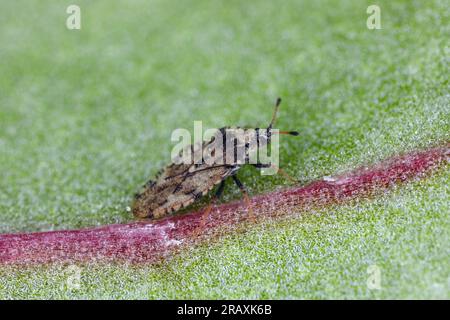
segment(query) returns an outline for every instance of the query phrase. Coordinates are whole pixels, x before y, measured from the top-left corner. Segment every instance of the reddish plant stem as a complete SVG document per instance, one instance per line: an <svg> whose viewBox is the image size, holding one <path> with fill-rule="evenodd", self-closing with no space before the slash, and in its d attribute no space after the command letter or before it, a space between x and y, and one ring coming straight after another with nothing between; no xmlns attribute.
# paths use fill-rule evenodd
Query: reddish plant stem
<svg viewBox="0 0 450 320"><path fill-rule="evenodd" d="M182 215L169 217L155 222L135 222L127 224L119 224L87 229L0 235L0 264L25 265L52 263L107 262L117 262L144 263L157 261L177 251L187 245L192 245L213 235L234 228L245 220L248 212L245 202L236 202L218 206L211 211L205 224L205 234L199 238L195 237L195 232L201 221L203 210ZM385 190L396 184L421 177L440 165L448 162L450 155L450 143L443 146L396 157L369 168L364 168L339 176L313 182L305 186L295 187L251 198L250 202L255 218L272 217L278 214L285 215L291 212L304 211L312 207L344 202L350 199L369 196Z"/></svg>

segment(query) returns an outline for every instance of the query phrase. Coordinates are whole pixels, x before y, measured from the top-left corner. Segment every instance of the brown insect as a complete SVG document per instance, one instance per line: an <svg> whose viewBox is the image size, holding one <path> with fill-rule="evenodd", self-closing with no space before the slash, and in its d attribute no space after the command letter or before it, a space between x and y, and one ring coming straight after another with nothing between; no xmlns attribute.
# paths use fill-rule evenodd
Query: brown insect
<svg viewBox="0 0 450 320"><path fill-rule="evenodd" d="M215 193L213 203L221 196L227 178L231 177L242 192L248 202L247 191L236 175L237 171L245 164L250 164L249 159L259 148L270 145L273 132L272 128L281 102L279 97L275 105L275 109L269 126L264 129L256 129L245 131L243 135L239 136L227 127L222 128L217 131L221 134L213 137L210 141L206 141L199 145L191 145L187 147L193 153L200 147L203 155L207 155L200 164L194 164L194 161L186 163L180 163L176 161L163 169L158 173L155 179L147 182L139 193L135 194L135 199L132 205L132 213L139 218L160 218L188 206L208 193L217 185L219 185ZM213 147L219 136L228 139L230 130L234 144L234 161L222 161L229 158L225 144L223 139L223 148L218 152ZM237 161L236 155L238 150L244 150L245 161ZM266 168L273 165L258 162L251 164L257 168ZM281 134L298 135L297 131L276 131Z"/></svg>

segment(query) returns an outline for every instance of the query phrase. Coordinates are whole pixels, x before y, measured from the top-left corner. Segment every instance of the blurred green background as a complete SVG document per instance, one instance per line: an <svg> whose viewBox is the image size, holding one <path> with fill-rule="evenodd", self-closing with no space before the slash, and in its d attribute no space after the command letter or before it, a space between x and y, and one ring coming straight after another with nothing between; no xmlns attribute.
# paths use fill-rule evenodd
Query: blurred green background
<svg viewBox="0 0 450 320"><path fill-rule="evenodd" d="M388 156L449 141L449 10L448 1L376 1L381 8L381 30L369 30L366 26L368 1L102 1L25 1L1 1L0 11L0 233L86 227L133 220L126 209L139 186L170 160L170 133L177 128L193 129L193 120L202 120L205 128L229 125L263 126L269 122L275 97L283 97L277 128L301 131L300 138L282 137L280 163L287 172L305 182L378 161ZM447 166L438 176L378 199L306 216L315 231L310 233L301 218L287 224L280 223L209 246L185 253L184 258L159 266L136 267L89 266L83 288L75 292L60 289L58 268L39 273L34 270L3 270L0 297L145 297L156 298L197 297L273 298L380 297L450 297L448 245L449 179ZM239 176L252 194L267 192L286 184L282 177L261 177L255 169L242 169ZM389 281L381 292L366 289L367 264L380 263ZM66 7L74 3L81 7L81 30L66 29ZM239 190L228 187L222 201L240 198ZM329 231L329 215L338 212L340 216ZM300 277L299 267L309 272L307 277ZM187 272L183 259L192 267Z"/></svg>

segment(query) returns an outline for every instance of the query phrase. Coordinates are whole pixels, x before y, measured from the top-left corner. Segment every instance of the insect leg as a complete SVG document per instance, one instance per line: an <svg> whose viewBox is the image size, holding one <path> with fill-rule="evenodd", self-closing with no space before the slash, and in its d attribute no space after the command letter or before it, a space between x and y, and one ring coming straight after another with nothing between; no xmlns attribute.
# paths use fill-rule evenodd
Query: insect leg
<svg viewBox="0 0 450 320"><path fill-rule="evenodd" d="M236 184L239 188L242 193L247 206L249 211L249 216L250 220L254 222L255 220L254 212L253 212L247 190L240 180L238 179L236 175L233 175L231 176Z"/></svg>
<svg viewBox="0 0 450 320"><path fill-rule="evenodd" d="M251 164L256 168L268 168L272 167L272 164L268 164L258 163L256 164Z"/></svg>
<svg viewBox="0 0 450 320"><path fill-rule="evenodd" d="M225 185L225 180L222 180L222 181L216 191L210 203L203 214L202 214L199 226L198 226L194 232L194 235L197 236L203 231L206 224L206 220L208 217L213 207L216 203L216 202L221 196L223 192Z"/></svg>
<svg viewBox="0 0 450 320"><path fill-rule="evenodd" d="M259 164L254 164L252 165L256 168L272 168L277 169L278 172L282 175L288 180L295 184L299 183L299 181L288 174L286 172L280 168L272 164L267 164L257 163Z"/></svg>

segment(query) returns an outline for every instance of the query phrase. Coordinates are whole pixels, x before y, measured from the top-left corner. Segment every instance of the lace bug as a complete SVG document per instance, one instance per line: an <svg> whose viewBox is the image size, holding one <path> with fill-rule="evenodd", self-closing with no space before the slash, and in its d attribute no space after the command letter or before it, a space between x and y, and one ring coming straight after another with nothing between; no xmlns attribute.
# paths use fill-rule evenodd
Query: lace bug
<svg viewBox="0 0 450 320"><path fill-rule="evenodd" d="M248 164L249 155L256 151L264 145L270 145L273 127L281 101L279 97L275 105L275 109L270 123L268 127L264 129L257 128L249 132L255 132L256 134L245 133L244 138L240 137L236 139L235 148L240 144L244 144L245 150L245 163L240 163L236 162L232 163L226 162L222 164L209 164L204 162L200 164L188 163L182 163L180 164L172 163L163 169L159 171L154 180L150 180L145 184L140 192L136 194L132 207L133 215L138 218L145 218L156 219L179 210L190 205L208 193L218 184L214 199L206 211L209 213L212 205L222 194L226 179L231 177L242 192L247 202L249 201L245 187L237 177L236 173L244 164ZM214 139L202 143L201 147L203 151L211 146ZM210 155L213 157L227 157L226 148L223 148L223 154L219 153ZM268 168L270 164L255 163L251 164L257 168ZM298 131L276 131L280 134L298 135ZM223 133L230 127L225 127L218 130ZM195 145L190 145L189 148L194 152ZM255 141L250 139L256 139L256 143L248 143Z"/></svg>

